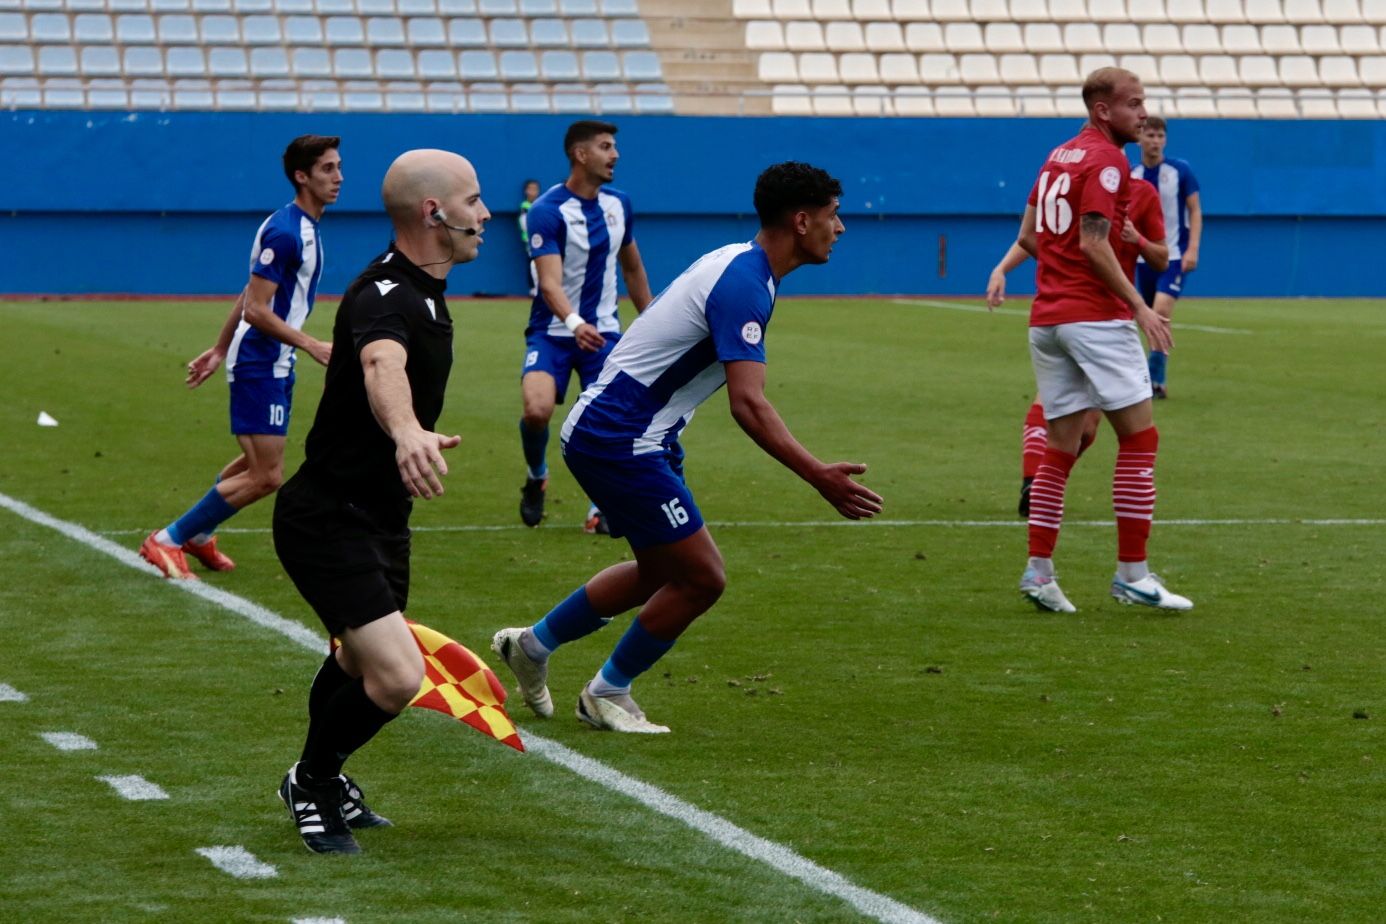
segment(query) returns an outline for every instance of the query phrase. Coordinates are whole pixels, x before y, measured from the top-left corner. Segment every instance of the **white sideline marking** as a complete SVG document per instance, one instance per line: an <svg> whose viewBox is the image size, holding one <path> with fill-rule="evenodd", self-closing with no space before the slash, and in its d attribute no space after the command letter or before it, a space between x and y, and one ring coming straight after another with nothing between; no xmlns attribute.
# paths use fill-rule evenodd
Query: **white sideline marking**
<svg viewBox="0 0 1386 924"><path fill-rule="evenodd" d="M194 851L209 860L217 868L238 879L256 879L273 878L278 875L275 867L259 860L242 846L215 846L211 847L198 848Z"/></svg>
<svg viewBox="0 0 1386 924"><path fill-rule="evenodd" d="M346 920L339 918L332 918L315 917L311 918L293 918L291 924L347 924Z"/></svg>
<svg viewBox="0 0 1386 924"><path fill-rule="evenodd" d="M817 891L841 899L872 919L893 924L941 924L936 919L879 893L855 885L844 877L805 858L789 848L757 836L716 815L559 744L525 730L525 743L530 752L639 802L702 833L723 846L796 879ZM168 580L169 585L207 599L266 628L279 632L319 656L328 649L319 635L248 600L192 582ZM78 542L105 553L124 564L158 576L157 570L129 551L79 525L60 520L0 492L0 505L32 522L52 528ZM274 875L274 869L260 863L239 847L201 848L197 850L221 868L226 869L210 852L227 852L245 859ZM104 778L115 787L114 779L142 779L136 778Z"/></svg>
<svg viewBox="0 0 1386 924"><path fill-rule="evenodd" d="M913 305L984 314L990 313L1006 315L1029 317L1029 310L1009 309L1002 307L990 310L984 305L963 304L931 300L898 298L892 300L895 304ZM1174 329L1190 330L1218 334L1232 334L1245 335L1254 334L1253 330L1176 322L1172 322L1170 326Z"/></svg>
<svg viewBox="0 0 1386 924"><path fill-rule="evenodd" d="M159 786L146 780L138 775L126 775L124 776L100 776L96 778L109 784L119 795L128 800L136 801L165 800L169 798L167 793Z"/></svg>
<svg viewBox="0 0 1386 924"><path fill-rule="evenodd" d="M708 521L708 525L717 528L788 528L795 529L829 527L927 527L950 528L1026 528L1026 520L1014 518L1001 520L893 519L806 521ZM1251 526L1274 525L1337 526L1386 526L1386 518L1287 518L1226 518L1218 519L1196 518L1155 519L1157 526ZM468 533L472 532L533 531L531 527L520 525L493 525L463 524L459 525L411 527L412 532ZM1098 520L1064 520L1064 527L1114 527L1114 519ZM246 527L218 529L218 533L237 534L265 534L270 532L269 528ZM114 529L103 531L104 535L145 535L146 529ZM4 496L0 495L0 507Z"/></svg>
<svg viewBox="0 0 1386 924"><path fill-rule="evenodd" d="M25 702L29 699L27 695L15 688L7 684L0 683L0 702Z"/></svg>
<svg viewBox="0 0 1386 924"><path fill-rule="evenodd" d="M97 750L97 744L92 740L80 734L65 732L43 732L40 736L51 745L62 751L85 750Z"/></svg>

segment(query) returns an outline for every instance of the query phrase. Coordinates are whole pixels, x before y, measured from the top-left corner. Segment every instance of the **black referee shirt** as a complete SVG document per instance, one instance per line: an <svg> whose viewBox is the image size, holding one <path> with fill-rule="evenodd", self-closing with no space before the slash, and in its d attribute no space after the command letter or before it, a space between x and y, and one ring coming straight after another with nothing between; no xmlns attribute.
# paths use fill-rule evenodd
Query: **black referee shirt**
<svg viewBox="0 0 1386 924"><path fill-rule="evenodd" d="M392 243L390 249L369 265L349 286L338 309L333 330L333 348L326 374L324 391L306 442L306 457L302 471L347 499L367 507L392 506L410 498L397 469L394 443L377 422L368 403L360 354L364 345L387 338L401 343L408 352L406 371L415 415L424 430L434 430L441 411L452 362L452 322L444 297L445 283L413 265Z"/></svg>

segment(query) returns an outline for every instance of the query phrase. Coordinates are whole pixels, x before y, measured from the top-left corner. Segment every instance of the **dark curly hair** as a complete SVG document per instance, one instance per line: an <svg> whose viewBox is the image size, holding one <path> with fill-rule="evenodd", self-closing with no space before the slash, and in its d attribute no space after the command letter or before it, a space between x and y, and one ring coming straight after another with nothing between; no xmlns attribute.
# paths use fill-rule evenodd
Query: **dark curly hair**
<svg viewBox="0 0 1386 924"><path fill-rule="evenodd" d="M830 204L833 198L842 196L841 182L821 169L805 163L789 161L770 166L761 173L757 180L754 193L754 205L762 227L768 227L780 223L788 214L803 208L820 208Z"/></svg>
<svg viewBox="0 0 1386 924"><path fill-rule="evenodd" d="M328 150L339 148L340 138L336 136L309 135L300 136L292 140L283 154L283 167L286 176L297 192L299 185L295 178L295 171L301 171L308 175L317 160Z"/></svg>

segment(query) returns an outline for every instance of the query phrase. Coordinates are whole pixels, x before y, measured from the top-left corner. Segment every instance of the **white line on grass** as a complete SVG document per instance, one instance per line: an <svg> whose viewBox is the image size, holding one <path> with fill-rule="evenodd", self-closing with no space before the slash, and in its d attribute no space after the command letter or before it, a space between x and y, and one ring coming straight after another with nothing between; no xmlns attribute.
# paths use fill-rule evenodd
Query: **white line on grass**
<svg viewBox="0 0 1386 924"><path fill-rule="evenodd" d="M985 305L946 302L933 300L896 298L892 301L897 304L923 306L975 313L992 313L1006 315L1029 317L1030 312L1026 310L999 308L990 311ZM1172 322L1171 327L1175 329L1189 330L1219 334L1232 334L1245 335L1254 333L1253 330L1176 322Z"/></svg>
<svg viewBox="0 0 1386 924"><path fill-rule="evenodd" d="M856 527L1026 528L1026 520L1016 518L1001 520L922 519L892 519L808 521L708 521L708 525L717 528L785 528ZM1159 526L1185 526L1190 527L1288 525L1321 526L1386 526L1386 518L1186 518L1156 519L1154 523ZM455 525L412 527L413 532L469 533L476 532L529 531L534 529L520 524L510 525L459 524ZM1064 527L1114 527L1114 519L1098 520L1065 520ZM270 532L269 527L219 528L219 534L264 534ZM102 535L144 535L147 531L141 528L103 530Z"/></svg>
<svg viewBox="0 0 1386 924"><path fill-rule="evenodd" d="M27 702L28 696L14 687L0 682L0 702Z"/></svg>
<svg viewBox="0 0 1386 924"><path fill-rule="evenodd" d="M532 753L637 801L704 834L721 845L798 880L819 892L841 899L872 919L893 924L940 924L937 920L882 894L861 887L783 846L752 834L729 821L550 740L525 729L525 744ZM246 599L190 581L168 581L168 586L194 594L285 636L318 655L326 651L326 643L318 634ZM53 529L128 566L152 574L159 573L132 552L79 525L60 520L0 492L0 505L27 520ZM206 851L236 851L242 848L205 848L197 851L217 863Z"/></svg>
<svg viewBox="0 0 1386 924"><path fill-rule="evenodd" d="M330 918L315 917L311 918L298 918L292 919L291 924L347 924L346 920L339 918Z"/></svg>
<svg viewBox="0 0 1386 924"><path fill-rule="evenodd" d="M109 784L119 795L128 800L137 801L165 800L170 797L162 788L138 775L124 775L122 776L101 776L95 777Z"/></svg>
<svg viewBox="0 0 1386 924"><path fill-rule="evenodd" d="M92 740L80 734L65 732L43 732L40 736L51 745L62 751L85 750L97 750L97 744Z"/></svg>
<svg viewBox="0 0 1386 924"><path fill-rule="evenodd" d="M212 847L197 848L195 852L209 860L217 868L238 879L256 879L273 878L278 875L275 867L259 860L242 846L216 846Z"/></svg>

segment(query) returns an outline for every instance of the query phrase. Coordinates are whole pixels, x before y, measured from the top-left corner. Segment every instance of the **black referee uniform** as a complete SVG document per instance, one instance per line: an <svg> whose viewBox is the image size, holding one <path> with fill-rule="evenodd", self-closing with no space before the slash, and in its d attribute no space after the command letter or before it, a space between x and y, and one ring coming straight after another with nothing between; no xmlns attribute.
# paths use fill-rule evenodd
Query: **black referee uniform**
<svg viewBox="0 0 1386 924"><path fill-rule="evenodd" d="M410 531L407 525L413 503L397 468L394 443L377 422L368 403L360 351L369 343L387 338L398 342L408 351L406 369L415 417L425 430L433 430L440 414L452 361L453 324L444 298L445 283L415 266L392 246L351 283L339 307L333 330L333 347L324 390L306 445L306 458L300 469L278 492L273 519L273 538L279 559L296 586L333 636L347 627L358 627L406 608L409 582Z"/></svg>

